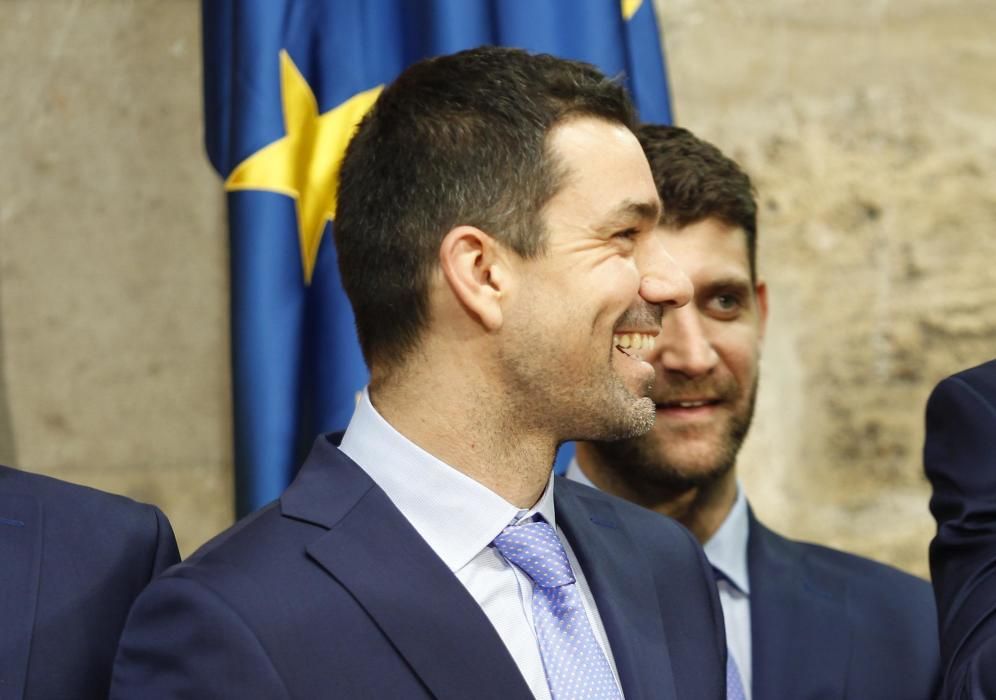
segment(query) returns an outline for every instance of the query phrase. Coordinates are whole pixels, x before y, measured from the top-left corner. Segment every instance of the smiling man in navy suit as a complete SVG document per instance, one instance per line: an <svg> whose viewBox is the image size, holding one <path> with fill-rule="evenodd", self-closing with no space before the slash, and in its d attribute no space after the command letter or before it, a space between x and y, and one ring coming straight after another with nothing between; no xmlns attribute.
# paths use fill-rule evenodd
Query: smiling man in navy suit
<svg viewBox="0 0 996 700"><path fill-rule="evenodd" d="M940 619L941 648L945 671L942 697L946 700L990 700L996 696L996 528L996 360L953 375L939 383L929 398L926 411L925 471L934 489L930 507L939 527L930 548L931 571Z"/></svg>
<svg viewBox="0 0 996 700"><path fill-rule="evenodd" d="M131 603L154 576L180 559L170 523L158 509L119 496L0 466L0 700L106 699L116 647Z"/></svg>
<svg viewBox="0 0 996 700"><path fill-rule="evenodd" d="M717 573L730 653L743 682L746 697L756 700L838 698L861 700L925 700L935 695L939 672L935 614L928 583L890 567L838 551L786 539L765 527L754 515L736 478L735 459L751 422L758 379L760 351L767 311L767 289L756 273L756 205L749 177L720 151L681 128L644 126L638 133L649 160L664 208L657 235L694 284L694 297L689 306L667 309L654 349L649 356L658 376L651 395L656 404L656 423L650 434L614 443L581 443L567 475L678 519L696 534Z"/></svg>
<svg viewBox="0 0 996 700"><path fill-rule="evenodd" d="M552 464L558 444L573 438L612 439L646 432L653 422L652 367L639 357L657 333L663 309L687 304L691 287L654 234L660 204L624 91L588 65L502 48L487 47L416 63L385 89L360 125L342 164L335 228L337 254L372 379L340 443L320 436L298 476L279 500L243 520L149 587L131 612L116 662L112 698L318 698L637 698L713 700L724 696L725 656L721 610L708 564L691 534L666 518L577 484L552 479Z"/></svg>

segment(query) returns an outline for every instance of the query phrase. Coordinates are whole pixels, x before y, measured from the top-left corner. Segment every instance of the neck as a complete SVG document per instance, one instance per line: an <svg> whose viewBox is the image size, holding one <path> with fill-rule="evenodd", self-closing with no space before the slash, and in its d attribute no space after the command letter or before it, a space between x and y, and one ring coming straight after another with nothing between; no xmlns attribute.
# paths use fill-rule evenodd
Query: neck
<svg viewBox="0 0 996 700"><path fill-rule="evenodd" d="M577 453L578 463L582 471L597 488L662 514L674 518L691 531L700 544L705 544L716 532L729 514L736 500L737 490L735 469L731 469L717 479L699 486L664 487L658 484L637 483L619 478L619 465L605 465L596 451L584 443L579 443Z"/></svg>
<svg viewBox="0 0 996 700"><path fill-rule="evenodd" d="M737 491L735 475L732 470L721 479L702 486L690 488L667 499L660 500L653 509L676 519L691 531L703 546L716 532L725 520L735 504Z"/></svg>
<svg viewBox="0 0 996 700"><path fill-rule="evenodd" d="M489 391L485 376L450 363L448 368L410 367L382 380L372 379L369 390L371 401L382 416L404 436L449 466L472 478L519 508L530 508L538 501L547 485L557 447L556 441L552 436L532 433L517 424L498 392Z"/></svg>

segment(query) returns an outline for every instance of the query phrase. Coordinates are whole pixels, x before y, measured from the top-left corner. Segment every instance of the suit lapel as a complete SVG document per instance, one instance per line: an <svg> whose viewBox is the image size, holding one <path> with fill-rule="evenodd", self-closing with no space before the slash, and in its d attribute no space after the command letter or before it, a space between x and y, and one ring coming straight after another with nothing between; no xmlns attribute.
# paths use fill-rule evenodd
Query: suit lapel
<svg viewBox="0 0 996 700"><path fill-rule="evenodd" d="M759 524L751 511L749 518L748 564L750 584L753 672L753 697L758 698L792 698L797 700L845 698L850 629L847 620L846 583L836 577L815 576L806 558L804 546L781 537Z"/></svg>
<svg viewBox="0 0 996 700"><path fill-rule="evenodd" d="M498 634L477 603L386 496L358 466L321 438L294 483L281 500L285 516L311 521L330 529L307 548L311 557L355 597L436 698L529 698L533 696Z"/></svg>
<svg viewBox="0 0 996 700"><path fill-rule="evenodd" d="M0 700L6 700L23 696L33 631L40 575L43 527L41 506L33 496L17 494L0 494L0 624L4 630L0 634Z"/></svg>
<svg viewBox="0 0 996 700"><path fill-rule="evenodd" d="M576 494L571 484L559 479L555 493L557 523L567 538L580 564L594 598L611 647L625 697L629 700L644 698L675 698L676 694L658 599L651 572L624 529L610 503L605 499Z"/></svg>

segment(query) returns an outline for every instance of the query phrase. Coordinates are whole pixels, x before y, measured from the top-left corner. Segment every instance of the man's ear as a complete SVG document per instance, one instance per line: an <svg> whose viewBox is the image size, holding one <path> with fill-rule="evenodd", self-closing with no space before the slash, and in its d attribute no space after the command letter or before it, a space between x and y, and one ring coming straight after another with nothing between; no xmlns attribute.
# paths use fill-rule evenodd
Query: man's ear
<svg viewBox="0 0 996 700"><path fill-rule="evenodd" d="M768 313L768 296L766 283L762 280L758 280L755 285L755 292L758 308L759 332L759 338L763 339L765 332Z"/></svg>
<svg viewBox="0 0 996 700"><path fill-rule="evenodd" d="M465 309L474 315L488 331L494 331L501 327L503 320L501 301L505 276L500 244L488 234L473 226L458 226L448 232L441 243L439 254L440 264L443 275L454 295Z"/></svg>

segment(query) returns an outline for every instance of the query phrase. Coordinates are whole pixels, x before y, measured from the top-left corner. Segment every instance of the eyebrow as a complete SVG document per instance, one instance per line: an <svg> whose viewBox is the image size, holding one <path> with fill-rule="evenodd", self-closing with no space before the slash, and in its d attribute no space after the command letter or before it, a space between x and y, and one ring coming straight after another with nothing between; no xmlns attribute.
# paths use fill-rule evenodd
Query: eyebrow
<svg viewBox="0 0 996 700"><path fill-rule="evenodd" d="M656 224L659 219L661 211L660 203L656 201L639 201L626 199L622 202L606 216L603 223L596 228L601 231L613 230L623 226L629 226L639 222L648 221Z"/></svg>
<svg viewBox="0 0 996 700"><path fill-rule="evenodd" d="M696 292L705 292L712 293L725 290L749 293L753 292L753 284L748 276L730 275L708 281L706 284L696 285Z"/></svg>

